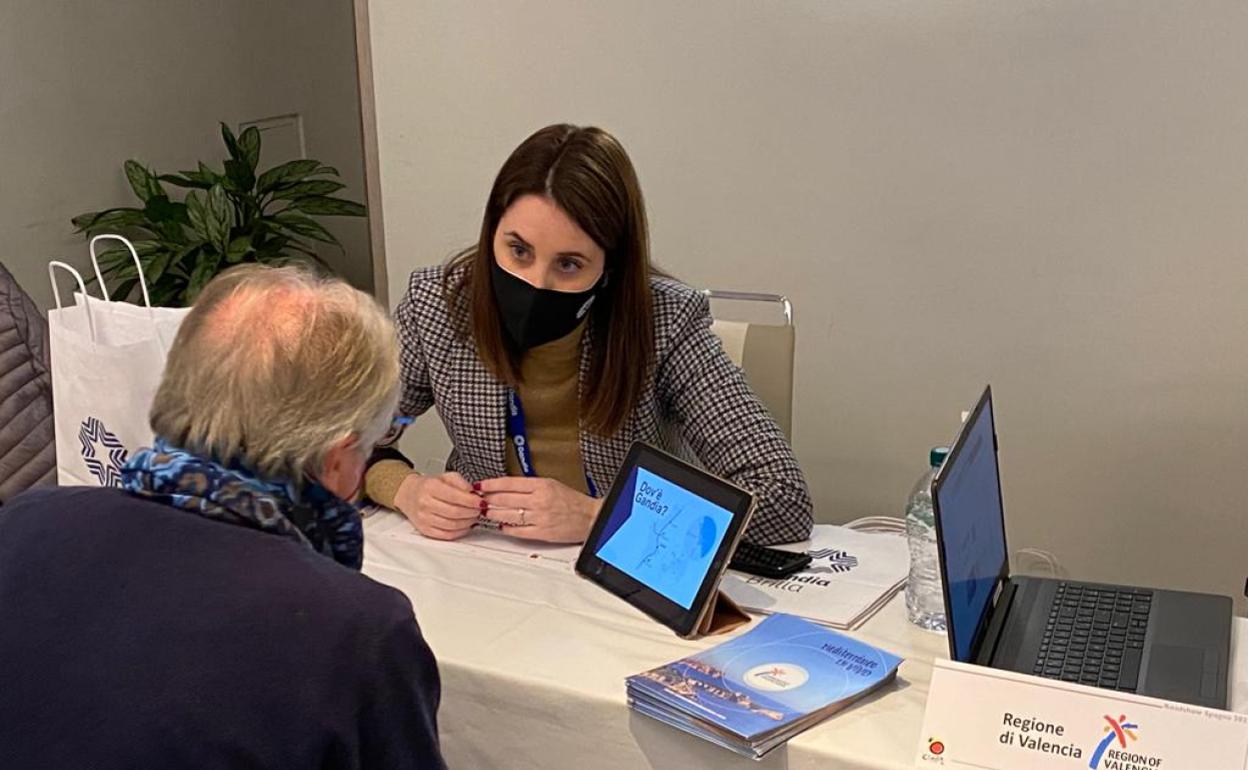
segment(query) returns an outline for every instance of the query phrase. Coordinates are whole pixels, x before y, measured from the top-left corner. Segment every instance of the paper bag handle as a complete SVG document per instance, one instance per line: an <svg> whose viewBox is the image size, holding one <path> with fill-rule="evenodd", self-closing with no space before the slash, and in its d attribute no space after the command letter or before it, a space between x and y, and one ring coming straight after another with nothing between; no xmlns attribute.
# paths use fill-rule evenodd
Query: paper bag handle
<svg viewBox="0 0 1248 770"><path fill-rule="evenodd" d="M82 305L87 318L89 331L92 342L96 341L93 319L87 299L85 284L81 275L73 266L61 261L54 260L49 262L48 271L57 309L62 309L62 303L56 279L55 270L59 268L69 272L75 279L84 298Z"/></svg>
<svg viewBox="0 0 1248 770"><path fill-rule="evenodd" d="M161 334L151 302L142 264L132 243L124 237L118 234L98 234L92 238L89 245L91 258L95 272L104 300L111 301L99 266L96 248L97 242L104 240L116 240L122 243L130 252L135 264L144 304L148 311L150 320L158 343L164 352L168 352L170 346Z"/></svg>
<svg viewBox="0 0 1248 770"><path fill-rule="evenodd" d="M104 300L109 301L110 297L99 266L96 248L98 242L104 240L118 240L129 250L136 266L137 274L145 306L150 310L151 306L150 298L142 264L131 242L122 236L114 234L99 234L92 238L89 245L91 258L97 279L99 283Z"/></svg>

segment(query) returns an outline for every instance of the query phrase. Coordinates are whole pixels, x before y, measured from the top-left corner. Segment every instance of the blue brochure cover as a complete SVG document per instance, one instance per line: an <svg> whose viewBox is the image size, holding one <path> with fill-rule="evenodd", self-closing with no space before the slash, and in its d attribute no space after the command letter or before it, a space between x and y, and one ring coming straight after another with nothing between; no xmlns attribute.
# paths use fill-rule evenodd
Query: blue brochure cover
<svg viewBox="0 0 1248 770"><path fill-rule="evenodd" d="M708 650L628 678L627 685L631 695L660 704L717 731L725 731L749 743L786 728L803 729L808 717L832 711L894 678L901 658L795 616L779 614L768 617L747 633Z"/></svg>

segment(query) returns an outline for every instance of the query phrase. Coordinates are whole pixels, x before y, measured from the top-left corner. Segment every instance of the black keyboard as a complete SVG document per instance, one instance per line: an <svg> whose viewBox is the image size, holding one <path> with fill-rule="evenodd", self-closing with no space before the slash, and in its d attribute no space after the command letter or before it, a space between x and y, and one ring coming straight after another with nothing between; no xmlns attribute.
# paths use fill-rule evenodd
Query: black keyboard
<svg viewBox="0 0 1248 770"><path fill-rule="evenodd" d="M1060 582L1046 624L1045 632L1033 673L1039 676L1135 693L1152 601L1152 590Z"/></svg>

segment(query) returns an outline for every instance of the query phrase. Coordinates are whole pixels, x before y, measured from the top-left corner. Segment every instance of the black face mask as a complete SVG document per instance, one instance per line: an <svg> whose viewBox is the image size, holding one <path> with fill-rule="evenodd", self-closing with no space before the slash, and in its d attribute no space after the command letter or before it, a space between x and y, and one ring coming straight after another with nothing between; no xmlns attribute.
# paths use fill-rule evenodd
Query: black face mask
<svg viewBox="0 0 1248 770"><path fill-rule="evenodd" d="M504 330L511 341L521 350L526 350L560 338L572 332L588 313L600 290L605 284L605 275L590 289L580 292L565 292L536 288L500 267L496 261L492 261L492 289L502 317Z"/></svg>

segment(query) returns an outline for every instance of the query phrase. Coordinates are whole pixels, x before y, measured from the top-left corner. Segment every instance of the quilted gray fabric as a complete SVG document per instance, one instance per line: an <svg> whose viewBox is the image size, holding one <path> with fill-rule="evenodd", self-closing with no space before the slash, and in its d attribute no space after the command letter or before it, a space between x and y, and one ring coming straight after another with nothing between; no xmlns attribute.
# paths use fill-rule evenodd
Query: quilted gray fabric
<svg viewBox="0 0 1248 770"><path fill-rule="evenodd" d="M47 322L29 296L22 290L8 270L0 262L0 504L33 485L55 483L55 446Z"/></svg>

